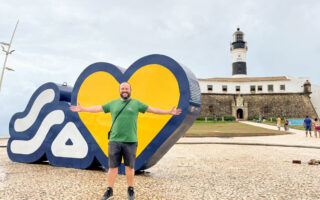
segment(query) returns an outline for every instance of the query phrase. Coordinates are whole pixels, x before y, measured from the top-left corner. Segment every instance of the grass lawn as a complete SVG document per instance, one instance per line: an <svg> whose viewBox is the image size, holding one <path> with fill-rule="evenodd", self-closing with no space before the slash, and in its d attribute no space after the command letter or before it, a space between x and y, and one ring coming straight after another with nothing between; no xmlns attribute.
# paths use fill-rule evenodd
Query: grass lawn
<svg viewBox="0 0 320 200"><path fill-rule="evenodd" d="M303 125L293 125L288 127L291 128L301 130L305 130L305 129ZM276 121L271 122L269 121L263 121L265 122L260 122L262 123L276 126L277 122L276 124ZM283 120L281 121L282 127L283 129L283 124L284 124Z"/></svg>
<svg viewBox="0 0 320 200"><path fill-rule="evenodd" d="M277 135L288 134L288 132L272 130L258 127L236 122L211 122L195 121L195 122L185 135L186 136L205 136L226 137L231 137L252 136L258 136Z"/></svg>
<svg viewBox="0 0 320 200"><path fill-rule="evenodd" d="M293 125L288 127L291 128L301 130L305 130L304 126L302 125Z"/></svg>

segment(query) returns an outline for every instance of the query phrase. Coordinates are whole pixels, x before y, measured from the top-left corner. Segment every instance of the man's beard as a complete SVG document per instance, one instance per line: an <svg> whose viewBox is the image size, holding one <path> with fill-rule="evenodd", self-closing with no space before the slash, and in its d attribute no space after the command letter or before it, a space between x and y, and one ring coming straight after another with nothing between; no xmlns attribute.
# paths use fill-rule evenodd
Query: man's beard
<svg viewBox="0 0 320 200"><path fill-rule="evenodd" d="M122 95L124 94L122 93L120 94L121 98L123 98L125 100L129 99L131 94L129 93L128 92L126 97Z"/></svg>

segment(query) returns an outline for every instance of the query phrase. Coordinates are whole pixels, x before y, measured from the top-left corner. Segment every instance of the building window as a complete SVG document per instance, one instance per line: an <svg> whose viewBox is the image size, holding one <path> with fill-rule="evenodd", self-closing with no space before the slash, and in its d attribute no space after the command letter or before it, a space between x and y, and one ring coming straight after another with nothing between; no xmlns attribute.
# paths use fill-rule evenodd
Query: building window
<svg viewBox="0 0 320 200"><path fill-rule="evenodd" d="M258 89L257 87L258 91L262 91L263 89L262 85L258 85Z"/></svg>
<svg viewBox="0 0 320 200"><path fill-rule="evenodd" d="M268 91L271 92L273 91L273 85L268 85Z"/></svg>
<svg viewBox="0 0 320 200"><path fill-rule="evenodd" d="M207 88L208 92L212 92L213 90L213 86L211 85L207 85Z"/></svg>
<svg viewBox="0 0 320 200"><path fill-rule="evenodd" d="M250 87L250 91L253 92L257 91L256 90L256 86L255 85L251 85Z"/></svg>
<svg viewBox="0 0 320 200"><path fill-rule="evenodd" d="M280 89L281 91L285 91L285 85L280 85Z"/></svg>
<svg viewBox="0 0 320 200"><path fill-rule="evenodd" d="M241 34L237 34L237 41L242 41L243 39L243 35Z"/></svg>
<svg viewBox="0 0 320 200"><path fill-rule="evenodd" d="M236 92L240 92L240 86L236 86Z"/></svg>
<svg viewBox="0 0 320 200"><path fill-rule="evenodd" d="M227 85L223 85L222 87L222 91L225 92L227 92Z"/></svg>

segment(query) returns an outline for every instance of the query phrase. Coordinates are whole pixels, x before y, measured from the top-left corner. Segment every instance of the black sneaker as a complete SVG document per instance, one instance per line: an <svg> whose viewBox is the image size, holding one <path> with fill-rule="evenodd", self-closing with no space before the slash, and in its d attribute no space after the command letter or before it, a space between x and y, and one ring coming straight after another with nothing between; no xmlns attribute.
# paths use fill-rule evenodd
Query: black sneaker
<svg viewBox="0 0 320 200"><path fill-rule="evenodd" d="M134 188L132 187L128 187L128 200L134 200L135 199Z"/></svg>
<svg viewBox="0 0 320 200"><path fill-rule="evenodd" d="M114 195L113 197L113 189L110 187L108 187L102 198L99 200L106 200L109 199L107 200L113 199Z"/></svg>

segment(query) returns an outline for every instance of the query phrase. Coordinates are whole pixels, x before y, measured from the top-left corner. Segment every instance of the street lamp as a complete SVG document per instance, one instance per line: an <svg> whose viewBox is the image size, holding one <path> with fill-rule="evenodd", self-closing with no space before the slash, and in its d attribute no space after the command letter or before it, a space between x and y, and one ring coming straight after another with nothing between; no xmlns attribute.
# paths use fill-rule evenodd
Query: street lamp
<svg viewBox="0 0 320 200"><path fill-rule="evenodd" d="M19 19L16 24L15 28L10 41L9 43L1 42L0 42L2 49L6 54L2 70L0 81L0 92L1 90L2 82L4 74L5 69L6 70L11 71L15 71L12 68L6 67L6 63L7 61L8 55L13 53L15 51L13 50L10 51L11 46L12 42L17 26L19 22ZM7 46L7 50L6 50L4 46Z"/></svg>

